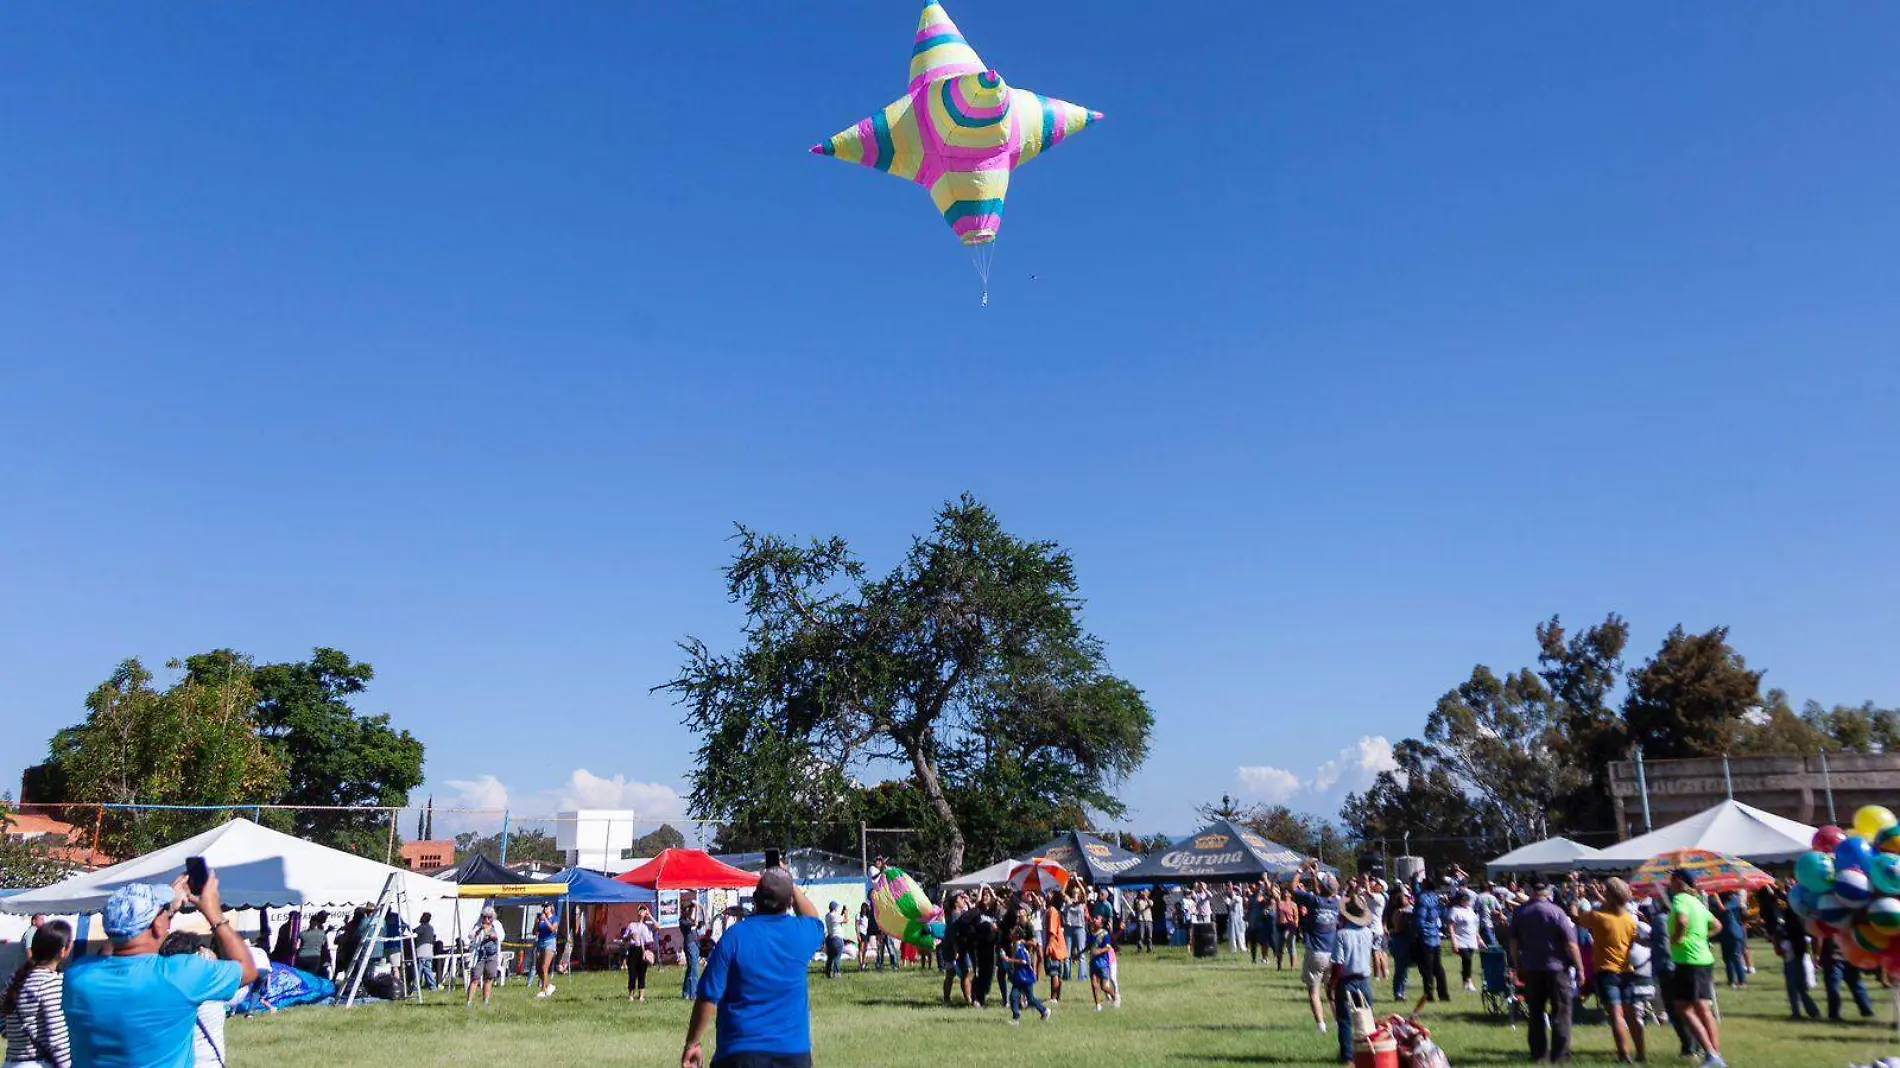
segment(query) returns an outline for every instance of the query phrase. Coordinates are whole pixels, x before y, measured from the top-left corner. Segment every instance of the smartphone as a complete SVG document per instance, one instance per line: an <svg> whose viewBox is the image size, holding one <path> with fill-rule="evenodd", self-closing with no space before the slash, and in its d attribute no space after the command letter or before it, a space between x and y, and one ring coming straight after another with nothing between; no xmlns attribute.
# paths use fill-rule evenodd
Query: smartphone
<svg viewBox="0 0 1900 1068"><path fill-rule="evenodd" d="M190 894L195 897L203 892L209 876L209 868L202 856L191 856L186 859L185 868L187 879L187 887Z"/></svg>
<svg viewBox="0 0 1900 1068"><path fill-rule="evenodd" d="M782 862L781 850L774 848L769 848L765 850L765 867L768 869L774 869L779 867Z"/></svg>

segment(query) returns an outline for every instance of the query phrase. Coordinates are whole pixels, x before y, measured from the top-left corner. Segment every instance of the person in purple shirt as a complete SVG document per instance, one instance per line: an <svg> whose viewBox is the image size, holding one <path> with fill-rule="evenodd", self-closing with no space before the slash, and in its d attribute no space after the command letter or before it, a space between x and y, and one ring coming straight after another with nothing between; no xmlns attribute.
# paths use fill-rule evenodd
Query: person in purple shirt
<svg viewBox="0 0 1900 1068"><path fill-rule="evenodd" d="M1573 974L1581 974L1583 966L1575 928L1569 916L1553 902L1551 885L1539 881L1534 887L1532 901L1518 909L1510 924L1510 942L1516 973L1524 984L1529 1016L1528 1038L1531 1063L1562 1063L1570 1060L1571 1018L1576 994ZM1546 1034L1546 1013L1550 1021Z"/></svg>

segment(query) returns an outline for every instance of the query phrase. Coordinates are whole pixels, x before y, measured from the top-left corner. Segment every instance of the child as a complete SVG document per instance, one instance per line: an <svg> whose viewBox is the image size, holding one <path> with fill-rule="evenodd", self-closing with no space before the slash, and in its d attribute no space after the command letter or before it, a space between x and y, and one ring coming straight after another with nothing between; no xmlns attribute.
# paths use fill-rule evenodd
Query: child
<svg viewBox="0 0 1900 1068"><path fill-rule="evenodd" d="M1011 1026L1019 1023L1022 1009L1025 1005L1035 1009L1043 1021L1049 1020L1050 1010L1036 996L1035 991L1038 975L1038 956L1033 931L1026 925L1018 928L1009 959L1010 964L1008 979L1010 987L1007 1000L1011 1013Z"/></svg>
<svg viewBox="0 0 1900 1068"><path fill-rule="evenodd" d="M1105 995L1110 1003L1119 1008L1120 1002L1117 985L1113 977L1114 950L1107 926L1101 917L1094 917L1089 942L1089 961L1091 992L1096 1011L1102 1011L1102 1000Z"/></svg>

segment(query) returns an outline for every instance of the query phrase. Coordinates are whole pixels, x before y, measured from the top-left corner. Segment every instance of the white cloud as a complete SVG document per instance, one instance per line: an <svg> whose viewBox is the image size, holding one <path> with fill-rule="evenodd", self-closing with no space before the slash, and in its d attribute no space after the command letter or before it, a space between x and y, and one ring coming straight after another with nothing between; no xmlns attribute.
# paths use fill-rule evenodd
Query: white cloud
<svg viewBox="0 0 1900 1068"><path fill-rule="evenodd" d="M639 817L660 819L681 817L685 811L685 801L676 790L663 784L631 781L621 774L608 779L593 774L585 769L576 769L558 792L558 809L594 808L621 808L633 810Z"/></svg>
<svg viewBox="0 0 1900 1068"><path fill-rule="evenodd" d="M1313 789L1318 792L1326 792L1343 783L1348 790L1362 790L1370 786L1381 771L1397 771L1399 766L1394 756L1392 743L1384 736L1365 736L1352 746L1341 750L1338 757L1321 765L1314 775Z"/></svg>
<svg viewBox="0 0 1900 1068"><path fill-rule="evenodd" d="M490 835L499 831L504 810L518 822L543 819L559 811L588 808L633 810L643 822L683 818L686 810L685 800L671 785L630 780L624 774L608 778L577 768L558 787L529 791L512 789L494 774L480 774L471 778L445 780L435 794L437 834L449 836L467 829Z"/></svg>
<svg viewBox="0 0 1900 1068"><path fill-rule="evenodd" d="M1272 766L1242 766L1236 770L1244 789L1248 792L1275 804L1283 803L1291 799L1302 790L1304 785L1299 776L1292 772Z"/></svg>
<svg viewBox="0 0 1900 1068"><path fill-rule="evenodd" d="M1302 776L1286 769L1270 766L1240 766L1235 771L1244 792L1273 804L1285 804L1302 797L1313 798L1339 791L1356 791L1368 788L1380 772L1398 770L1392 744L1385 736L1363 736L1356 743L1339 751L1338 757L1320 764L1311 776Z"/></svg>

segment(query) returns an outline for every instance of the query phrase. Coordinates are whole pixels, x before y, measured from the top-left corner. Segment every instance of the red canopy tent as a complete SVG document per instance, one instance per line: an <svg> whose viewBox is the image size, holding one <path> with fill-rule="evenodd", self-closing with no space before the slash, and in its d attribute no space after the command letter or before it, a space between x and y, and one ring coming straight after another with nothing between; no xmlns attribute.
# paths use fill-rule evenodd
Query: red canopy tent
<svg viewBox="0 0 1900 1068"><path fill-rule="evenodd" d="M643 865L616 877L616 881L655 890L748 889L755 887L759 880L758 876L722 863L702 851L686 849L666 849Z"/></svg>

